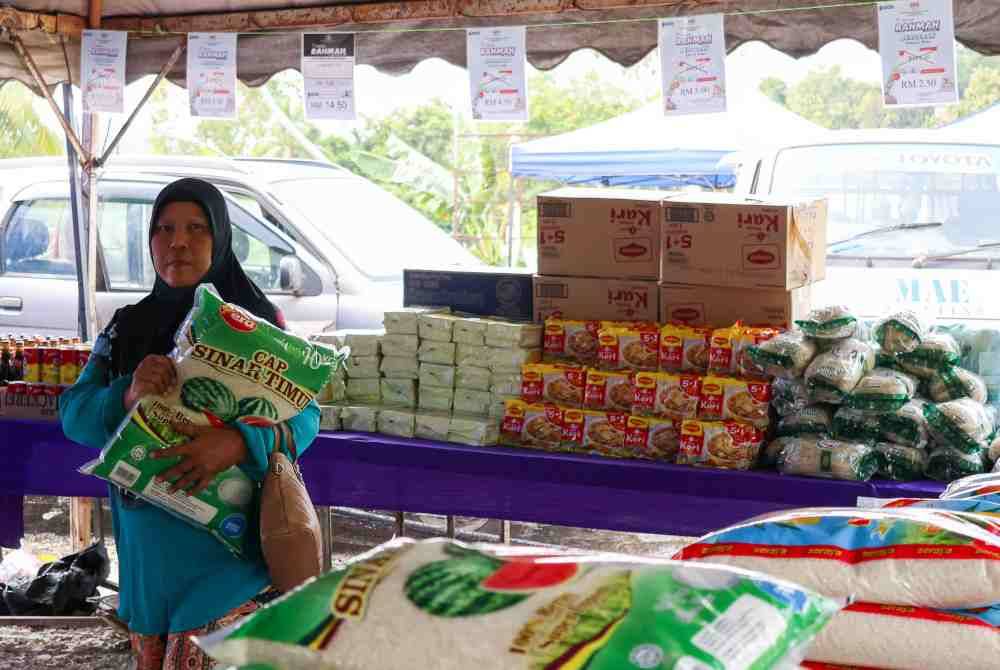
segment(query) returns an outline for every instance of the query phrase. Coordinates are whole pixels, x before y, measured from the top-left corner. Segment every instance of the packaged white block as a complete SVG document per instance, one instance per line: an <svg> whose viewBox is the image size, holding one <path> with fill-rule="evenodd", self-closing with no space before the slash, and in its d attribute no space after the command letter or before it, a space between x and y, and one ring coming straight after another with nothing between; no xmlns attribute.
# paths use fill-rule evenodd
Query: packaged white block
<svg viewBox="0 0 1000 670"><path fill-rule="evenodd" d="M383 408L380 409L377 422L378 432L382 434L399 437L414 437L415 423L415 413L411 411Z"/></svg>
<svg viewBox="0 0 1000 670"><path fill-rule="evenodd" d="M450 315L444 314L425 314L418 317L418 332L421 340L428 340L440 342L452 342L455 318Z"/></svg>
<svg viewBox="0 0 1000 670"><path fill-rule="evenodd" d="M406 357L392 356L387 356L382 359L380 370L383 377L397 379L410 379L415 380L419 378L419 362L415 355Z"/></svg>
<svg viewBox="0 0 1000 670"><path fill-rule="evenodd" d="M339 330L331 332L315 334L309 338L317 342L340 348L346 346L350 348L352 356L375 356L379 354L379 343L384 334L383 330L362 330Z"/></svg>
<svg viewBox="0 0 1000 670"><path fill-rule="evenodd" d="M539 324L497 321L489 321L485 341L486 346L530 349L541 348L542 344L543 326Z"/></svg>
<svg viewBox="0 0 1000 670"><path fill-rule="evenodd" d="M485 346L462 344L456 344L456 354L455 361L457 366L468 366L479 367L485 369L489 368L490 349Z"/></svg>
<svg viewBox="0 0 1000 670"><path fill-rule="evenodd" d="M418 357L421 362L448 365L455 365L456 344L449 342L443 342L422 340L419 348Z"/></svg>
<svg viewBox="0 0 1000 670"><path fill-rule="evenodd" d="M453 330L453 342L460 344L464 344L478 346L484 346L488 323L486 320L475 318L460 318L455 320Z"/></svg>
<svg viewBox="0 0 1000 670"><path fill-rule="evenodd" d="M489 391L491 382L491 374L488 369L477 367L456 367L455 380L455 384L456 388L480 391Z"/></svg>
<svg viewBox="0 0 1000 670"><path fill-rule="evenodd" d="M420 366L420 374L419 379L421 387L425 386L446 388L450 389L455 386L456 368L453 366L422 363Z"/></svg>
<svg viewBox="0 0 1000 670"><path fill-rule="evenodd" d="M348 379L376 379L380 376L380 358L377 356L363 356L359 357L351 355L345 362Z"/></svg>
<svg viewBox="0 0 1000 670"><path fill-rule="evenodd" d="M384 378L381 381L381 393L383 406L390 406L414 409L417 405L417 385L415 381L411 380L392 379Z"/></svg>
<svg viewBox="0 0 1000 670"><path fill-rule="evenodd" d="M320 429L327 431L339 431L341 426L340 415L341 407L336 405L320 405Z"/></svg>
<svg viewBox="0 0 1000 670"><path fill-rule="evenodd" d="M342 430L352 432L376 432L377 428L377 420L379 411L377 407L363 406L342 406L340 413L340 418Z"/></svg>
<svg viewBox="0 0 1000 670"><path fill-rule="evenodd" d="M421 314L440 313L447 313L449 308L431 307L410 307L401 309L386 311L384 314L383 324L387 333L398 334L418 335L418 318Z"/></svg>
<svg viewBox="0 0 1000 670"><path fill-rule="evenodd" d="M346 400L346 380L339 378L332 378L328 383L320 392L316 398L317 402L326 404L341 403Z"/></svg>
<svg viewBox="0 0 1000 670"><path fill-rule="evenodd" d="M454 394L453 407L455 412L473 415L487 416L490 410L491 394L488 392L463 389L456 389Z"/></svg>
<svg viewBox="0 0 1000 670"><path fill-rule="evenodd" d="M503 394L491 393L490 409L489 414L490 417L498 419L502 419L504 415L507 401L520 399L520 395L515 394L511 395L507 394Z"/></svg>
<svg viewBox="0 0 1000 670"><path fill-rule="evenodd" d="M418 390L418 409L428 411L451 412L454 396L454 390L450 388L445 388L421 385Z"/></svg>
<svg viewBox="0 0 1000 670"><path fill-rule="evenodd" d="M382 338L381 345L381 351L383 356L409 357L409 356L416 357L419 346L419 338L417 335L399 334L387 334Z"/></svg>
<svg viewBox="0 0 1000 670"><path fill-rule="evenodd" d="M497 420L487 417L471 417L456 415L452 417L448 435L448 441L473 446L491 446L497 444L499 435L498 424Z"/></svg>
<svg viewBox="0 0 1000 670"><path fill-rule="evenodd" d="M520 372L499 373L491 372L491 384L490 391L497 395L516 396L520 396L522 387L522 376Z"/></svg>
<svg viewBox="0 0 1000 670"><path fill-rule="evenodd" d="M451 420L451 414L444 412L418 412L415 417L415 437L432 440L443 441L447 441Z"/></svg>
<svg viewBox="0 0 1000 670"><path fill-rule="evenodd" d="M542 357L541 349L520 349L498 348L490 348L490 370L496 373L520 373L523 365L530 363L535 363L540 361Z"/></svg>
<svg viewBox="0 0 1000 670"><path fill-rule="evenodd" d="M380 378L373 379L350 379L347 383L347 400L353 404L378 404L381 400L381 393Z"/></svg>

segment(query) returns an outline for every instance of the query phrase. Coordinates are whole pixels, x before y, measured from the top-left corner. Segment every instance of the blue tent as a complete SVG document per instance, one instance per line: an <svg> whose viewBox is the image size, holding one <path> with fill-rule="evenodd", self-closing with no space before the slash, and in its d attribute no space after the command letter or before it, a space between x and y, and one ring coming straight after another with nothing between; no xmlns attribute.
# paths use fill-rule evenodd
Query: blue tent
<svg viewBox="0 0 1000 670"><path fill-rule="evenodd" d="M735 183L734 165L719 162L724 156L759 146L815 138L825 130L771 100L753 88L740 94L730 93L727 112L666 117L658 100L635 111L583 129L514 145L511 149L511 172L516 176L574 184L596 183L612 186L638 186L670 188L692 185L725 189Z"/></svg>

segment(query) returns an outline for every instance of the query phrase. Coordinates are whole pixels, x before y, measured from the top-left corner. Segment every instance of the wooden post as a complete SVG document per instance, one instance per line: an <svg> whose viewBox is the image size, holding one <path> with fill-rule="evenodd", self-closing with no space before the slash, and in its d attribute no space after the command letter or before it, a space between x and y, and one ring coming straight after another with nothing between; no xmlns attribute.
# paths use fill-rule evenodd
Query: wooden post
<svg viewBox="0 0 1000 670"><path fill-rule="evenodd" d="M93 498L70 498L70 527L72 546L72 552L78 552L92 544L92 519L94 503Z"/></svg>

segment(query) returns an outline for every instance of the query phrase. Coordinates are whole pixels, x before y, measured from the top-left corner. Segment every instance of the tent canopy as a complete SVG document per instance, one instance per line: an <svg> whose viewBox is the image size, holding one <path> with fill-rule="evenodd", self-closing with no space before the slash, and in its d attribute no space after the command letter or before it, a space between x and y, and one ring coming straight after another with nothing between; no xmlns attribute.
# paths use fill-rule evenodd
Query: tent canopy
<svg viewBox="0 0 1000 670"><path fill-rule="evenodd" d="M79 33L86 25L90 9L100 16L103 28L132 31L145 37L130 40L127 61L128 81L158 72L187 31L233 31L256 34L241 37L238 76L247 84L260 85L280 70L299 67L299 31L314 30L357 32L357 61L392 73L406 72L426 58L438 57L464 67L466 43L463 28L503 25L527 25L528 60L539 69L552 69L576 50L591 47L624 66L636 63L657 46L657 17L725 11L728 48L733 49L746 41L761 40L794 57L812 53L832 40L851 37L873 48L877 42L875 7L866 0L853 7L843 0L823 0L805 3L800 0L419 0L384 2L301 0L103 0L0 0L0 33L18 32L32 53L49 85L67 80L66 56L75 80L78 72ZM1000 54L1000 4L993 0L958 0L955 9L957 38L968 47L987 54ZM24 70L7 37L0 35L0 81L14 78L34 87L34 82ZM183 85L183 64L175 67L171 80ZM807 5L807 10L785 11Z"/></svg>
<svg viewBox="0 0 1000 670"><path fill-rule="evenodd" d="M728 103L730 112L666 117L659 100L635 111L580 130L515 145L511 148L511 170L513 175L569 183L602 183L608 185L636 185L666 188L690 185L724 188L733 185L735 178L734 165L719 163L727 154L786 141L791 142L813 139L823 134L824 129L773 102L756 88L730 91Z"/></svg>

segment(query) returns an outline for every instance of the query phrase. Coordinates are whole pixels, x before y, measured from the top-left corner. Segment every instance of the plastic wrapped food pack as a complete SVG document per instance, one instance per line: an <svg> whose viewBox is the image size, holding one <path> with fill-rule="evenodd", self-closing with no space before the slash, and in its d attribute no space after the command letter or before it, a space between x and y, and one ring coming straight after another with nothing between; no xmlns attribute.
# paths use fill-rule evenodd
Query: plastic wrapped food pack
<svg viewBox="0 0 1000 670"><path fill-rule="evenodd" d="M989 445L989 440L994 432L994 421L984 406L968 398L963 398L958 400L937 404L927 403L924 407L924 413L928 423L929 432L939 446L948 446L966 453L974 453L984 451Z"/></svg>
<svg viewBox="0 0 1000 670"><path fill-rule="evenodd" d="M412 335L419 335L418 319L421 314L440 314L449 312L449 308L439 307L409 307L385 312L383 322L386 333Z"/></svg>
<svg viewBox="0 0 1000 670"><path fill-rule="evenodd" d="M910 352L900 353L897 357L904 370L922 379L928 379L941 369L959 364L961 357L961 349L955 339L948 333L932 332L925 336L919 346Z"/></svg>
<svg viewBox="0 0 1000 670"><path fill-rule="evenodd" d="M786 443L777 460L777 467L782 474L808 476L859 481L867 481L878 471L879 457L869 444L843 442L830 439L792 439Z"/></svg>
<svg viewBox="0 0 1000 670"><path fill-rule="evenodd" d="M410 438L414 437L415 429L415 416L413 411L391 409L389 408L383 408L378 412L377 423L377 432L385 435Z"/></svg>
<svg viewBox="0 0 1000 670"><path fill-rule="evenodd" d="M829 406L819 404L806 406L802 410L782 417L777 424L776 433L777 437L793 437L805 434L821 436L831 435L833 414Z"/></svg>
<svg viewBox="0 0 1000 670"><path fill-rule="evenodd" d="M836 305L813 309L804 319L796 321L796 325L805 333L813 338L827 340L839 340L854 336L858 326L858 321L849 308L841 305Z"/></svg>
<svg viewBox="0 0 1000 670"><path fill-rule="evenodd" d="M927 393L932 400L939 403L964 398L969 398L981 404L987 403L987 389L986 384L982 377L962 368L951 366L938 371L927 382Z"/></svg>
<svg viewBox="0 0 1000 670"><path fill-rule="evenodd" d="M817 353L816 344L800 331L790 331L776 336L758 345L750 347L747 351L752 361L767 374L778 378L793 379L801 376Z"/></svg>
<svg viewBox="0 0 1000 670"><path fill-rule="evenodd" d="M893 412L899 409L913 398L917 389L917 383L915 379L906 373L888 368L876 368L861 379L857 385L845 400L844 404L848 407L876 413Z"/></svg>
<svg viewBox="0 0 1000 670"><path fill-rule="evenodd" d="M894 412L882 414L878 417L880 438L886 441L916 448L923 449L927 447L929 440L929 433L926 419L924 415L924 408L926 404L924 400L915 398Z"/></svg>
<svg viewBox="0 0 1000 670"><path fill-rule="evenodd" d="M923 478L928 460L928 453L924 450L892 443L880 442L875 445L875 450L879 457L878 472L880 476L897 481L910 481Z"/></svg>
<svg viewBox="0 0 1000 670"><path fill-rule="evenodd" d="M359 405L342 406L340 416L341 420L342 430L350 432L377 432L377 420L380 408L376 407Z"/></svg>
<svg viewBox="0 0 1000 670"><path fill-rule="evenodd" d="M813 401L839 404L850 393L854 390L864 375L874 368L874 350L868 343L851 338L837 342L826 351L816 356L806 369L804 377Z"/></svg>
<svg viewBox="0 0 1000 670"><path fill-rule="evenodd" d="M887 354L896 354L910 352L917 348L920 344L928 330L927 324L923 318L915 312L908 310L903 310L889 315L876 322L872 332L873 338Z"/></svg>

